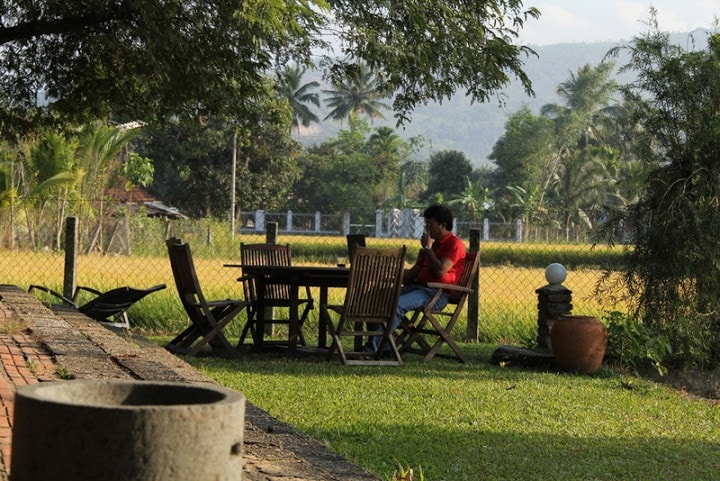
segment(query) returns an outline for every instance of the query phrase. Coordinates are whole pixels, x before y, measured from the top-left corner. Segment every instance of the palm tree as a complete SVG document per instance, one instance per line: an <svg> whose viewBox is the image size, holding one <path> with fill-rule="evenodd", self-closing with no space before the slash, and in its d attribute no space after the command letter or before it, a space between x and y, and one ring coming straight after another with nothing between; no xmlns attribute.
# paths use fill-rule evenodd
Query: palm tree
<svg viewBox="0 0 720 481"><path fill-rule="evenodd" d="M615 107L612 103L612 96L617 90L617 83L610 78L615 64L611 62L604 62L593 68L589 63L578 69L577 74L571 73L568 80L558 85L556 91L560 98L564 100L564 104L546 104L541 109L542 114L556 120L556 131L562 148L582 148L593 140L602 139L606 122L615 113Z"/></svg>
<svg viewBox="0 0 720 481"><path fill-rule="evenodd" d="M588 229L592 229L592 212L598 209L608 197L612 180L607 171L605 159L614 155L613 149L590 147L586 149L575 149L563 161L553 186L562 212L562 220L566 241L570 241L570 234L572 226L583 226Z"/></svg>
<svg viewBox="0 0 720 481"><path fill-rule="evenodd" d="M378 186L378 194L380 198L387 199L392 198L393 192L397 192L399 177L401 177L401 163L409 154L409 145L397 135L391 127L384 126L378 128L370 136L366 144L366 149L373 159L378 171L383 173L383 180Z"/></svg>
<svg viewBox="0 0 720 481"><path fill-rule="evenodd" d="M571 73L570 78L558 86L557 93L564 100L564 104L548 104L542 107L541 113L554 120L558 149L552 157L553 161L548 179L553 183L562 212L562 222L567 240L569 237L571 225L584 225L590 229L591 223L588 208L599 206L601 201L611 195L613 184L610 180L610 163L615 161L616 156L610 144L614 141L610 127L614 122L619 110L612 97L617 90L617 84L610 78L615 64L609 62L600 64L594 68L588 64L578 69L577 74Z"/></svg>
<svg viewBox="0 0 720 481"><path fill-rule="evenodd" d="M333 81L334 89L322 91L329 96L324 102L333 110L323 119L343 120L355 112L367 115L371 122L376 118L385 118L381 111L391 109L388 105L378 100L383 97L383 92L381 82L363 62L349 68L346 72L345 78Z"/></svg>
<svg viewBox="0 0 720 481"><path fill-rule="evenodd" d="M76 172L80 181L81 195L86 207L91 203L98 203L97 217L98 221L91 236L86 252L90 252L97 245L103 225L104 192L111 175L117 172L120 166L120 154L125 152L125 145L139 134L138 128L124 130L117 127L106 126L99 122L93 122L83 127L79 133L79 146L76 154L77 168ZM93 212L87 210L88 216Z"/></svg>
<svg viewBox="0 0 720 481"><path fill-rule="evenodd" d="M319 93L311 91L319 87L319 82L313 81L301 84L302 78L306 71L298 66L292 66L286 65L284 69L279 75L279 79L277 85L277 89L280 96L287 99L293 112L293 120L291 126L291 131L294 127L300 134L300 125L307 128L311 123L320 121L319 117L312 111L308 104L320 106Z"/></svg>

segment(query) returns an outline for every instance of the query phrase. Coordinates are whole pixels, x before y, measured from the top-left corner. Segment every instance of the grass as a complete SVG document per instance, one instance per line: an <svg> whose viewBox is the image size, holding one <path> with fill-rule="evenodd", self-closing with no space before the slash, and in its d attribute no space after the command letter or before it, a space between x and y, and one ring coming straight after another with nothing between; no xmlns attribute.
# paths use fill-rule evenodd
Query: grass
<svg viewBox="0 0 720 481"><path fill-rule="evenodd" d="M276 356L249 354L242 360L195 358L186 360L219 383L244 393L252 403L320 440L339 453L388 480L399 464L422 469L427 481L524 480L700 480L718 479L720 468L720 410L716 404L687 396L664 385L617 373L605 367L592 377L490 365L487 361L495 345L464 344L472 362L466 365L437 358L429 363L422 363L417 356L407 355L405 367L348 367L318 359L291 359Z"/></svg>

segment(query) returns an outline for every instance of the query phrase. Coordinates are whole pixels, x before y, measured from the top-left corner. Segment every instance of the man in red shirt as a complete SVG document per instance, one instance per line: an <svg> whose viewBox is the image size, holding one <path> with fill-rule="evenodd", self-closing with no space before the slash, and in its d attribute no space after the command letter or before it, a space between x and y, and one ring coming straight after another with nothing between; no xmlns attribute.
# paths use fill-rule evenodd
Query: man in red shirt
<svg viewBox="0 0 720 481"><path fill-rule="evenodd" d="M403 276L403 285L395 318L391 326L391 332L395 331L407 312L424 307L433 297L438 290L427 286L427 282L439 282L451 284L457 284L463 271L466 252L463 242L452 233L453 223L453 216L451 211L445 206L438 203L427 208L423 213L425 220L425 231L420 240L421 248L415 263L410 269L406 269ZM383 336L373 336L364 347L369 352L376 352L380 345ZM435 308L441 309L448 303L447 294L444 293Z"/></svg>

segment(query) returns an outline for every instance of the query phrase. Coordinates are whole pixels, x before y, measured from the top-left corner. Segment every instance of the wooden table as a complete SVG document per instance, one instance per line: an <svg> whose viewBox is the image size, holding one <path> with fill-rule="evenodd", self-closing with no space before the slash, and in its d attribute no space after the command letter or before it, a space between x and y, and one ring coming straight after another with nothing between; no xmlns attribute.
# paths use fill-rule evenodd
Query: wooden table
<svg viewBox="0 0 720 481"><path fill-rule="evenodd" d="M267 285L276 284L285 284L290 286L289 331L289 350L296 350L300 330L298 312L299 288L304 286L319 287L320 291L319 304L328 304L328 288L343 288L347 287L350 269L346 267L300 266L255 266L236 264L226 264L225 267L238 267L242 269L244 275L252 276L256 285L258 300L257 313L260 321L264 320L265 309L262 304L263 294ZM319 319L318 348L327 348L327 324Z"/></svg>

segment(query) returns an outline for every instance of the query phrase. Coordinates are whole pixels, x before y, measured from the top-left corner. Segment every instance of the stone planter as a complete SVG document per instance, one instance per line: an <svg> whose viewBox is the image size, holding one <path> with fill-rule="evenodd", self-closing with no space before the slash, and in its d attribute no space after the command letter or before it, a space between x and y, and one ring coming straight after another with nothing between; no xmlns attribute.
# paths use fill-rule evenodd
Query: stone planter
<svg viewBox="0 0 720 481"><path fill-rule="evenodd" d="M27 386L18 389L16 396L12 445L11 479L15 481L44 480L54 479L80 481L93 480L158 481L242 480L242 452L245 412L245 398L239 393L213 385L120 381L61 381Z"/></svg>
<svg viewBox="0 0 720 481"><path fill-rule="evenodd" d="M562 370L592 374L600 368L606 350L608 334L606 328L596 317L567 315L552 321L550 328L551 345L555 360L556 367Z"/></svg>

